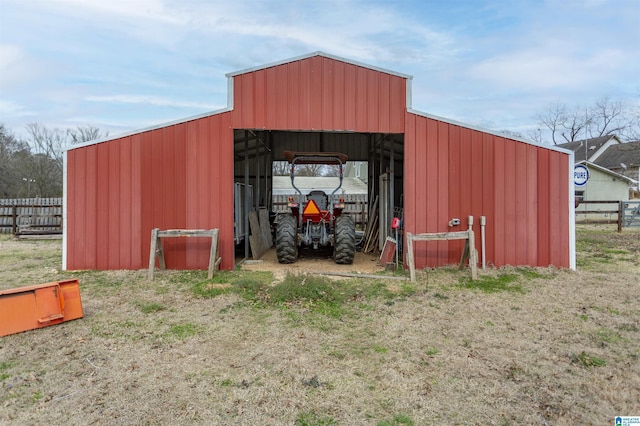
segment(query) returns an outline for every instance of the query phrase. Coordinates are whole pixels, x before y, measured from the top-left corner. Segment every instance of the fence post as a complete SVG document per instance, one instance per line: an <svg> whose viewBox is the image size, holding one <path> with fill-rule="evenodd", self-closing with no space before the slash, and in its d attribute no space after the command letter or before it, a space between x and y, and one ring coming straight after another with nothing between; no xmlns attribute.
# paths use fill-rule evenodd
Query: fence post
<svg viewBox="0 0 640 426"><path fill-rule="evenodd" d="M620 233L622 232L623 212L623 203L622 201L618 201L618 232Z"/></svg>
<svg viewBox="0 0 640 426"><path fill-rule="evenodd" d="M15 237L15 235L17 231L17 207L16 203L13 203L12 208L12 233Z"/></svg>

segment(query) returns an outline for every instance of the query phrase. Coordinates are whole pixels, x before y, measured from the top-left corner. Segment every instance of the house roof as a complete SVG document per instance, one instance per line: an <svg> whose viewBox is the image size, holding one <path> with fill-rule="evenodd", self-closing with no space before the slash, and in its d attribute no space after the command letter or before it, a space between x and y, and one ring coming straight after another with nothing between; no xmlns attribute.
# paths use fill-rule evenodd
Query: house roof
<svg viewBox="0 0 640 426"><path fill-rule="evenodd" d="M636 141L634 142L623 143L610 146L595 162L597 164L603 167L613 170L640 167L640 141Z"/></svg>
<svg viewBox="0 0 640 426"><path fill-rule="evenodd" d="M599 137L582 140L556 145L557 146L574 152L574 159L576 163L587 160L605 144L613 138L620 144L620 140L614 135L608 135ZM587 158L586 152L589 153ZM586 144L586 150L585 147L585 142Z"/></svg>
<svg viewBox="0 0 640 426"><path fill-rule="evenodd" d="M313 190L322 190L330 194L339 184L339 177L316 177L296 176L294 183L304 195ZM341 194L343 189L346 194L368 194L368 189L367 184L358 178L352 177L344 177L341 189L337 192ZM291 185L291 178L288 176L273 176L273 195L283 195L294 194L295 192Z"/></svg>
<svg viewBox="0 0 640 426"><path fill-rule="evenodd" d="M622 180L626 181L633 184L638 182L633 179L628 177L621 174L615 172L609 169L588 161L581 161L576 164L583 164L588 167L610 175Z"/></svg>

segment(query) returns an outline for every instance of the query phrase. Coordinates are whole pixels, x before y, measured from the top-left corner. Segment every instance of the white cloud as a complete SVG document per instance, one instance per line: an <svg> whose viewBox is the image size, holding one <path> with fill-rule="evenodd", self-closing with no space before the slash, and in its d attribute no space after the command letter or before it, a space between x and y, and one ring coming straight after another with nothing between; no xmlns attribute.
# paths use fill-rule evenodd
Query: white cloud
<svg viewBox="0 0 640 426"><path fill-rule="evenodd" d="M161 107L188 108L195 109L212 110L222 108L222 106L214 104L188 101L182 101L174 99L143 95L128 95L86 96L85 101L94 102L130 104L144 104Z"/></svg>
<svg viewBox="0 0 640 426"><path fill-rule="evenodd" d="M226 106L226 73L273 62L319 50L414 76L414 106L425 111L467 122L485 122L527 124L535 110L554 100L587 103L601 95L638 97L638 18L640 11L639 2L565 1L521 2L480 0L472 2L387 2L380 0L267 1L183 0L120 0L98 1L76 0L0 0L4 4L0 22L0 82L5 110L39 111L38 122L61 121L73 116L113 123L138 123L162 117L180 118L184 115L217 109Z"/></svg>
<svg viewBox="0 0 640 426"><path fill-rule="evenodd" d="M6 94L10 90L19 85L27 82L33 79L38 73L37 61L30 57L21 46L14 44L0 43L0 90Z"/></svg>
<svg viewBox="0 0 640 426"><path fill-rule="evenodd" d="M604 78L615 76L616 69L624 62L624 53L613 49L603 51L593 52L589 57L581 58L571 55L536 50L509 52L496 57L485 59L470 67L467 73L469 77L487 81L500 86L504 89L518 88L527 91L531 90L548 89L573 88L595 83Z"/></svg>
<svg viewBox="0 0 640 426"><path fill-rule="evenodd" d="M4 100L0 99L0 114L4 117L8 116L17 117L23 117L34 116L35 113L28 111L26 107L22 105L16 103L12 101Z"/></svg>

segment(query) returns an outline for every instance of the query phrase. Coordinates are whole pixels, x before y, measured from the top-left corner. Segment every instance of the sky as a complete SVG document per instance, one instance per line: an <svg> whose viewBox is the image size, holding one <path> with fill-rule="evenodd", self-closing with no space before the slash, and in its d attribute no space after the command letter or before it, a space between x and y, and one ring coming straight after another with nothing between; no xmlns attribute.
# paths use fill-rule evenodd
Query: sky
<svg viewBox="0 0 640 426"><path fill-rule="evenodd" d="M540 127L536 116L555 103L582 108L605 96L640 109L640 0L382 0L262 0L0 0L0 123L19 137L27 137L25 125L32 122L59 129L91 125L116 135L227 107L227 74L319 51L412 76L412 107L420 111L495 131L510 130L526 137Z"/></svg>

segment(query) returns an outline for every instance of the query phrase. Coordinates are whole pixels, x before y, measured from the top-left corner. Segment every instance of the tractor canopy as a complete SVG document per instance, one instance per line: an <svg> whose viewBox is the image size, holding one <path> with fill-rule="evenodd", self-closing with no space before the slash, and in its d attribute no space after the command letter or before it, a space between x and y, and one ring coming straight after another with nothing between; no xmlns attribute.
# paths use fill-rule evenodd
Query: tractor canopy
<svg viewBox="0 0 640 426"><path fill-rule="evenodd" d="M336 192L342 187L344 166L348 158L346 154L334 152L297 152L286 150L283 154L291 166L290 171L291 184L298 194L298 203L290 203L293 212L298 218L298 222L301 223L306 219L315 222L322 220L328 220L332 223L341 212L344 207L344 203L335 199ZM295 170L297 165L305 165L307 164L314 164L338 166L339 170L339 184L328 197L321 191L313 191L307 196L309 201L302 209L303 203L303 195L299 188L295 186Z"/></svg>

